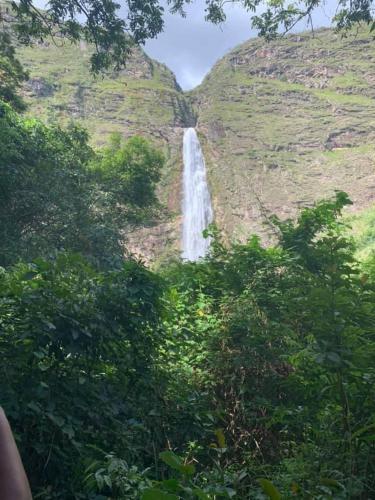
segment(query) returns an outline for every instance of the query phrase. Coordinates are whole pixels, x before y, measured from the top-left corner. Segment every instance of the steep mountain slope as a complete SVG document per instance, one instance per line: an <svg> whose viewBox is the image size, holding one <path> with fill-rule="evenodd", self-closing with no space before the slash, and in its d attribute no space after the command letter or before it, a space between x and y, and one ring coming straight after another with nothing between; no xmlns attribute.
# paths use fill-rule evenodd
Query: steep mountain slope
<svg viewBox="0 0 375 500"><path fill-rule="evenodd" d="M269 215L275 213L281 217L294 216L300 207L333 193L335 189L347 190L354 202L354 212L369 207L375 200L375 50L371 35L364 29L344 39L330 30L320 30L314 34L304 33L268 43L259 39L249 41L235 49L218 62L200 86L189 94L183 94L173 75L165 66L150 59L139 49L124 72L93 79L88 70L89 49L84 45L80 47L59 47L49 44L20 50L20 56L32 76L25 90L31 114L37 114L45 120L66 123L73 119L83 124L92 135L94 144L102 144L111 132L118 131L125 136L141 133L163 147L168 160L159 189L160 199L169 208L170 218L163 223L136 233L130 240L131 247L151 259L178 253L179 248L181 215L182 128L196 123L205 154L213 200L216 222L228 236L243 239L253 232L260 233L267 242L272 238L272 229L266 220Z"/></svg>
<svg viewBox="0 0 375 500"><path fill-rule="evenodd" d="M292 36L267 44L261 40L252 40L238 47L218 62L202 84L190 94L198 116L198 125L204 144L216 216L226 233L242 239L251 232L261 233L267 240L271 234L266 217L273 212L284 218L293 216L300 207L333 193L334 189L347 190L354 202L354 211L369 206L375 199L375 86L375 50L372 37L364 30L344 39L330 30L320 30L314 34L308 33Z"/></svg>
<svg viewBox="0 0 375 500"><path fill-rule="evenodd" d="M174 75L163 65L150 59L140 50L135 50L125 70L120 72L94 78L89 71L89 61L90 51L84 43L78 47L67 44L57 46L52 43L45 43L29 48L20 48L18 54L24 65L30 74L30 79L25 86L24 94L29 106L28 113L51 123L56 122L66 125L73 121L79 123L89 131L94 145L99 146L105 143L111 133L120 132L125 138L137 134L145 136L163 149L167 159L166 165L159 188L160 201L169 209L169 217L162 223L128 236L128 243L133 250L152 260L162 247L163 253L178 252L179 245L180 175L182 166L181 147L183 127L191 125L194 120L189 103L177 85Z"/></svg>

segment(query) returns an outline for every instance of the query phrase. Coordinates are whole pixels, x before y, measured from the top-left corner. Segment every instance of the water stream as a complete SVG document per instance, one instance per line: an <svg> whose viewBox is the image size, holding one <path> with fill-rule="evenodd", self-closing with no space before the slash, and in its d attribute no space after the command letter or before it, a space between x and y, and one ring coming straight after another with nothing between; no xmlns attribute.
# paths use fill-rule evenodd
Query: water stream
<svg viewBox="0 0 375 500"><path fill-rule="evenodd" d="M213 220L213 212L211 203L211 199L206 178L206 169L203 155L198 137L194 128L189 128L184 131L183 146L183 159L184 163L183 184L183 207L182 250L182 258L191 261L195 261L205 256L209 250L210 242L210 238L204 238L202 233Z"/></svg>

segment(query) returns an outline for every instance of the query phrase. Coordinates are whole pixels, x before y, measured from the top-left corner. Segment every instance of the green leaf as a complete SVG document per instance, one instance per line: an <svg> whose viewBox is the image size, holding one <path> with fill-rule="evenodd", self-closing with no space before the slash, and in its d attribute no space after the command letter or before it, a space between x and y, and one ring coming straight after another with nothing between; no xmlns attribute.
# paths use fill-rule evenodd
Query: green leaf
<svg viewBox="0 0 375 500"><path fill-rule="evenodd" d="M187 465L182 465L180 471L181 472L189 476L194 475L195 471L195 466L192 464L185 464Z"/></svg>
<svg viewBox="0 0 375 500"><path fill-rule="evenodd" d="M27 407L39 414L41 413L41 407L36 403L32 401L29 403L28 403Z"/></svg>
<svg viewBox="0 0 375 500"><path fill-rule="evenodd" d="M146 490L145 490L142 495L141 500L179 500L179 497L176 495L168 493L156 488L150 488Z"/></svg>
<svg viewBox="0 0 375 500"><path fill-rule="evenodd" d="M50 330L56 330L56 326L52 323L49 321L45 320L44 323Z"/></svg>
<svg viewBox="0 0 375 500"><path fill-rule="evenodd" d="M59 427L63 427L64 423L65 423L65 419L59 416L51 414L52 413L47 413L48 418L56 425Z"/></svg>
<svg viewBox="0 0 375 500"><path fill-rule="evenodd" d="M39 359L43 359L45 357L45 353L40 351L34 351L33 353L35 357Z"/></svg>
<svg viewBox="0 0 375 500"><path fill-rule="evenodd" d="M362 434L363 434L369 430L375 427L375 422L374 422L370 424L363 427L362 427L352 434L351 439L354 439L358 437Z"/></svg>
<svg viewBox="0 0 375 500"><path fill-rule="evenodd" d="M277 488L274 486L272 482L266 479L263 478L258 480L258 481L264 492L271 500L281 500L281 495Z"/></svg>
<svg viewBox="0 0 375 500"><path fill-rule="evenodd" d="M333 352L329 352L327 355L327 359L328 359L335 364L340 364L341 360L340 356L337 353Z"/></svg>
<svg viewBox="0 0 375 500"><path fill-rule="evenodd" d="M210 500L210 498L203 490L199 488L195 488L193 491L193 493L197 496L199 500Z"/></svg>
<svg viewBox="0 0 375 500"><path fill-rule="evenodd" d="M183 465L181 458L171 451L165 451L158 454L161 460L172 468L179 471Z"/></svg>
<svg viewBox="0 0 375 500"><path fill-rule="evenodd" d="M160 482L160 484L166 489L169 491L174 491L176 492L180 490L181 488L181 486L178 480L176 479L167 479Z"/></svg>
<svg viewBox="0 0 375 500"><path fill-rule="evenodd" d="M110 488L112 488L112 481L110 477L111 476L105 475L103 478L106 485Z"/></svg>
<svg viewBox="0 0 375 500"><path fill-rule="evenodd" d="M179 471L181 473L188 475L192 475L195 473L195 469L194 465L190 464L183 464L182 459L171 451L164 451L159 454L160 459L169 466L175 470Z"/></svg>
<svg viewBox="0 0 375 500"><path fill-rule="evenodd" d="M371 442L375 441L375 435L369 435L371 436L366 436L360 439L362 439L362 440L367 442Z"/></svg>
<svg viewBox="0 0 375 500"><path fill-rule="evenodd" d="M331 487L338 488L342 487L342 486L337 480L329 478L321 478L319 482L320 482L320 484Z"/></svg>
<svg viewBox="0 0 375 500"><path fill-rule="evenodd" d="M223 429L219 428L220 429L215 430L215 433L219 447L219 448L223 449L226 448L226 440L224 434Z"/></svg>

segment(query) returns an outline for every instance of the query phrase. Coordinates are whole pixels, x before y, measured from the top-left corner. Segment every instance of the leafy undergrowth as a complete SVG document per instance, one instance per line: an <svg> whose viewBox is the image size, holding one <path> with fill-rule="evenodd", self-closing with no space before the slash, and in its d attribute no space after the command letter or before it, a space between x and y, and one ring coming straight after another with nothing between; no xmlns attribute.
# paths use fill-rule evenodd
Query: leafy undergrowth
<svg viewBox="0 0 375 500"><path fill-rule="evenodd" d="M130 259L118 270L99 270L73 254L61 253L53 258L18 264L2 270L0 312L1 400L13 426L36 499L102 499L107 498L157 500L239 498L371 498L374 493L374 374L375 275L372 261L364 265L356 261L353 241L348 239L339 213L350 201L344 193L337 193L336 198L303 210L296 222L273 220L279 234L279 244L264 249L256 236L241 244L224 247L215 228L210 230L213 241L211 256L198 263L172 263L155 274Z"/></svg>

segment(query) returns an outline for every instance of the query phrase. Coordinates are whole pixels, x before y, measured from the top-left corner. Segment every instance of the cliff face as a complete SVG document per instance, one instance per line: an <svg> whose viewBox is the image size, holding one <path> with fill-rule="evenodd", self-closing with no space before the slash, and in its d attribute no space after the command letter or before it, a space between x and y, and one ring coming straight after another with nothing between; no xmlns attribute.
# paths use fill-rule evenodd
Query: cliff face
<svg viewBox="0 0 375 500"><path fill-rule="evenodd" d="M88 69L89 51L85 45L78 47L44 45L20 51L20 56L32 76L25 89L31 112L45 120L66 123L73 119L87 128L92 135L94 144L102 145L110 133L118 131L125 136L136 134L144 135L163 148L168 160L159 189L160 199L169 210L170 218L161 224L138 232L130 238L131 248L151 260L178 253L180 233L181 180L182 160L181 154L183 127L197 124L206 159L216 221L229 237L244 239L252 232L260 233L267 242L272 236L266 217L274 213L284 218L294 216L300 207L311 204L314 200L332 195L335 189L348 191L354 202L354 211L369 207L375 199L375 50L371 35L365 30L344 39L329 30L320 30L314 34L295 35L270 43L259 40L252 40L238 47L218 62L200 86L188 94L182 94L173 75L165 66L150 59L140 50L135 53L125 72L92 79Z"/></svg>
<svg viewBox="0 0 375 500"><path fill-rule="evenodd" d="M315 35L306 33L292 36L267 44L261 40L252 40L238 47L217 63L200 87L190 93L198 118L198 128L202 134L214 202L215 214L226 233L242 239L252 232L260 233L267 241L270 236L267 216L274 213L284 218L294 216L300 207L308 205L314 200L331 195L335 189L347 191L353 199L355 211L368 206L375 200L375 85L375 49L371 35L364 31L344 39L330 30L319 30Z"/></svg>
<svg viewBox="0 0 375 500"><path fill-rule="evenodd" d="M169 217L161 223L138 232L128 235L128 244L132 250L150 260L157 258L161 253L165 256L178 253L180 232L180 179L182 168L181 148L183 127L190 126L194 121L190 104L177 84L174 75L163 65L149 58L140 50L135 50L125 70L120 72L94 78L89 71L89 61L90 51L84 43L77 47L66 44L62 46L47 43L30 48L20 48L19 56L30 75L30 79L25 86L24 93L29 106L30 115L39 117L49 123L56 122L65 125L72 121L79 123L88 130L95 146L104 145L111 133L120 132L125 138L136 134L145 136L164 151L167 161L159 187L159 198L169 211Z"/></svg>

